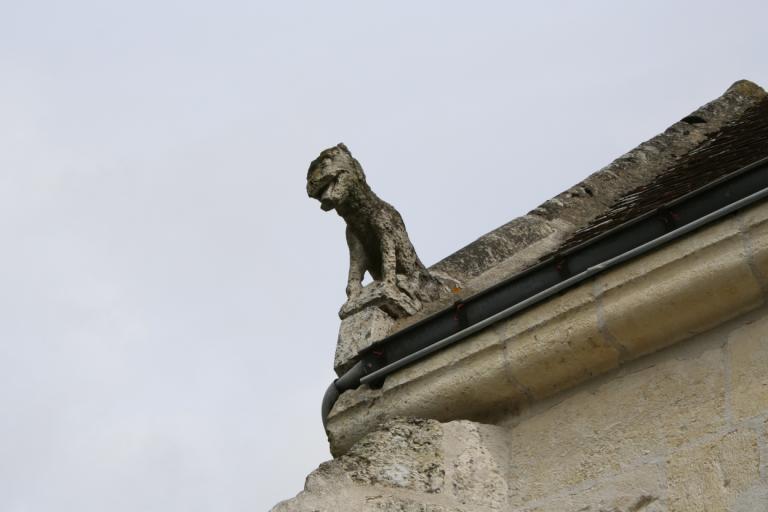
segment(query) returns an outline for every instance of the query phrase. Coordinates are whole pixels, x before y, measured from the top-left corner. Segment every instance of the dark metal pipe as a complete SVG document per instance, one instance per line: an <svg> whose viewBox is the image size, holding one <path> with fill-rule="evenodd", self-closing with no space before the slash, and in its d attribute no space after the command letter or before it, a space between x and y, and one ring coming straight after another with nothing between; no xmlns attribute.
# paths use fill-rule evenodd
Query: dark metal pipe
<svg viewBox="0 0 768 512"><path fill-rule="evenodd" d="M321 411L323 426L326 427L328 415L341 393L349 389L356 389L360 384L360 380L365 374L364 365L363 361L359 361L349 370L340 377L334 380L329 386L324 394L321 407Z"/></svg>

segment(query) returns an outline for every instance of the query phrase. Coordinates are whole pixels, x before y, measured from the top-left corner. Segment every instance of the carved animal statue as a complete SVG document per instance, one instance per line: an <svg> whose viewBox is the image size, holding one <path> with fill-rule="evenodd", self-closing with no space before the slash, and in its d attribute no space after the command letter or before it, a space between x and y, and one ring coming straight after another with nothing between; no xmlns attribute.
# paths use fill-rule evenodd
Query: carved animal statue
<svg viewBox="0 0 768 512"><path fill-rule="evenodd" d="M321 208L325 211L333 209L347 222L346 236L350 257L350 263L346 290L349 301L354 300L362 291L362 281L366 270L374 280L386 287L396 287L410 296L421 301L430 301L438 297L443 287L428 271L419 259L407 234L403 220L395 208L378 197L367 184L363 169L344 144L342 143L323 151L310 165L307 176L307 194L320 201Z"/></svg>

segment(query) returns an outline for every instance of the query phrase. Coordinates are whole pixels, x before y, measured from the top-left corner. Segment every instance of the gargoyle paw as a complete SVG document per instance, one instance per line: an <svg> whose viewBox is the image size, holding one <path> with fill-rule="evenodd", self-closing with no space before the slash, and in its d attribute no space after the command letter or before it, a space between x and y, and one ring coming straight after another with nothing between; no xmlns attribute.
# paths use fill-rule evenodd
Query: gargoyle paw
<svg viewBox="0 0 768 512"><path fill-rule="evenodd" d="M354 283L349 283L346 288L346 294L349 300L352 300L359 296L362 292L362 287L359 283L353 284Z"/></svg>

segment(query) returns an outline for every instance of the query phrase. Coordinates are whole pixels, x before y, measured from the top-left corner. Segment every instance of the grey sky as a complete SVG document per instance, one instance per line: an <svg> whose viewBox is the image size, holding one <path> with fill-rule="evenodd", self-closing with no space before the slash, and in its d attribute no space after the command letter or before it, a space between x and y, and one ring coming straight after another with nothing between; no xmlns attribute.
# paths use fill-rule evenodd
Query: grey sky
<svg viewBox="0 0 768 512"><path fill-rule="evenodd" d="M362 163L376 192L400 210L422 260L429 265L569 186L725 90L735 79L748 78L768 86L766 2L538 2L390 2L10 1L0 2L0 233L3 243L0 271L0 512L258 511L298 492L307 473L329 456L319 416L320 399L332 376L331 365L348 264L341 220L305 197L306 165L322 149L343 140Z"/></svg>

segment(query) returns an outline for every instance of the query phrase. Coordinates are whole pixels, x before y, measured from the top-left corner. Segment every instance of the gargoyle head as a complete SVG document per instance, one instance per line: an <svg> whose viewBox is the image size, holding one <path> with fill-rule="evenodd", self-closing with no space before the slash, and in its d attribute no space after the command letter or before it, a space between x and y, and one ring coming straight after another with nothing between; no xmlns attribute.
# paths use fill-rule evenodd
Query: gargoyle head
<svg viewBox="0 0 768 512"><path fill-rule="evenodd" d="M310 164L307 176L307 192L309 196L320 201L322 210L327 211L343 205L360 192L367 188L364 174L358 161L354 159L346 146L342 143L321 152L319 156Z"/></svg>

